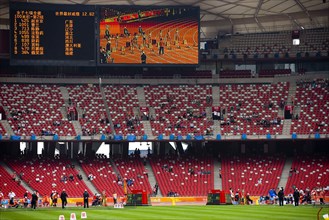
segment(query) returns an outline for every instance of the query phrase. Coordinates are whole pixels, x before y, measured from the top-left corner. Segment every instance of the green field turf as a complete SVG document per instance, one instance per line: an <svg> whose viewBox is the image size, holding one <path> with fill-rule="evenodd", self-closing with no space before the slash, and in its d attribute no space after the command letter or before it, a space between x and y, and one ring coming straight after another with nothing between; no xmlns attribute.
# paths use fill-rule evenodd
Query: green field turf
<svg viewBox="0 0 329 220"><path fill-rule="evenodd" d="M87 209L72 207L67 207L64 211L60 208L42 208L35 210L19 208L20 209L0 209L0 220L37 220L41 219L58 220L60 214L64 214L65 220L70 219L70 213L75 212L78 220L80 217L82 211L87 211L87 219L94 220L101 220L110 219L114 220L137 219L145 220L149 219L156 220L161 219L166 220L173 219L182 220L203 219L238 220L280 220L316 220L320 207L304 206L295 207L290 205L282 207L269 205L267 206L163 206L131 207L126 207L123 209L115 209L112 207L94 207ZM322 215L329 212L329 207L325 206L321 212L321 220L323 219Z"/></svg>

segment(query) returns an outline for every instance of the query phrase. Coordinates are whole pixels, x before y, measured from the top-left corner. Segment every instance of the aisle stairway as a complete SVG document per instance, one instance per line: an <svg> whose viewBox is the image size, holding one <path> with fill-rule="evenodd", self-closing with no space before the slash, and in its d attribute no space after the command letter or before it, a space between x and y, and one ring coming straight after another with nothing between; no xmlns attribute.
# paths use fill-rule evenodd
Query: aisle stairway
<svg viewBox="0 0 329 220"><path fill-rule="evenodd" d="M136 86L138 100L139 104L139 106L146 106L145 95L144 88L142 86L138 86L137 88Z"/></svg>
<svg viewBox="0 0 329 220"><path fill-rule="evenodd" d="M292 120L290 119L284 119L283 121L283 125L282 134L285 135L290 135L291 129L291 124Z"/></svg>
<svg viewBox="0 0 329 220"><path fill-rule="evenodd" d="M219 101L220 97L219 92L220 92L219 90L219 86L212 86L212 94L213 102L213 106L219 106Z"/></svg>
<svg viewBox="0 0 329 220"><path fill-rule="evenodd" d="M82 129L81 125L79 121L72 121L72 124L74 128L77 135L82 135Z"/></svg>
<svg viewBox="0 0 329 220"><path fill-rule="evenodd" d="M214 136L216 137L217 134L221 134L221 132L220 121L218 120L214 120L213 131Z"/></svg>
<svg viewBox="0 0 329 220"><path fill-rule="evenodd" d="M221 162L219 162L216 158L214 161L214 189L218 189L222 190L222 180L223 179L219 178L219 169L221 169Z"/></svg>
<svg viewBox="0 0 329 220"><path fill-rule="evenodd" d="M9 136L14 134L13 130L12 129L7 120L2 120L1 119L0 124L2 124L2 126L5 130L6 132Z"/></svg>
<svg viewBox="0 0 329 220"><path fill-rule="evenodd" d="M152 128L150 122L151 121L141 121L141 122L143 125L145 134L148 136L148 139L154 139L154 137L152 133Z"/></svg>
<svg viewBox="0 0 329 220"><path fill-rule="evenodd" d="M148 175L148 179L150 184L153 190L154 185L155 187L156 181L155 176L151 166L148 160L147 161L145 167L146 170L147 168ZM161 197L163 196L160 188L159 187L157 196Z"/></svg>
<svg viewBox="0 0 329 220"><path fill-rule="evenodd" d="M288 182L289 172L292 166L292 163L293 159L289 157L290 158L286 158L286 159L283 170L282 171L282 172L278 186L279 187L281 187L286 188L287 180Z"/></svg>
<svg viewBox="0 0 329 220"><path fill-rule="evenodd" d="M75 165L75 168L79 173L81 175L83 179L82 179L91 192L96 193L100 193L95 187L91 181L89 181L87 175L84 171L80 165L77 161L72 161L72 164Z"/></svg>

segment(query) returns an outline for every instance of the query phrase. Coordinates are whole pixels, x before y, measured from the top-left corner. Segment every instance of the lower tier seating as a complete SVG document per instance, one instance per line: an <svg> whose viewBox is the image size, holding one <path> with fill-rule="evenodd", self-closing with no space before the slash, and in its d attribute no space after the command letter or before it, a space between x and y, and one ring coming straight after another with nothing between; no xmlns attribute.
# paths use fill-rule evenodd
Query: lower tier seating
<svg viewBox="0 0 329 220"><path fill-rule="evenodd" d="M81 197L85 189L86 189L91 193L87 187L83 180L78 179L77 175L80 173L70 164L72 163L68 160L58 159L17 159L13 160L9 160L7 163L16 173L20 174L23 173L22 178L30 187L39 192L41 196L47 195L49 196L53 189L60 193L64 189L65 189L69 197ZM70 180L70 175L73 175L73 180Z"/></svg>
<svg viewBox="0 0 329 220"><path fill-rule="evenodd" d="M22 186L18 180L20 179L19 177L19 173L18 175L16 174L13 176L8 173L1 165L0 168L0 192L1 190L3 194L5 199L8 199L8 193L11 191L15 193L16 194L16 198L23 198L23 196L26 191L26 189Z"/></svg>
<svg viewBox="0 0 329 220"><path fill-rule="evenodd" d="M118 182L118 177L114 171L114 170L109 159L91 159L86 161L80 160L80 163L83 169L87 176L91 176L92 177L90 181L92 182L99 192L106 191L107 195L111 195L115 193L116 193L120 196L124 196L123 186L123 182Z"/></svg>
<svg viewBox="0 0 329 220"><path fill-rule="evenodd" d="M327 155L301 155L294 158L292 165L292 169L289 173L289 176L286 188L287 189L291 190L293 186L294 186L300 189L306 189L308 186L311 190L316 187L320 187L320 188L329 186L329 180L328 176L329 172L329 163Z"/></svg>
<svg viewBox="0 0 329 220"><path fill-rule="evenodd" d="M283 156L242 156L224 157L222 160L222 171L221 169L223 189L228 191L231 187L234 191L238 190L242 191L242 189L246 195L248 193L252 195L259 195L259 196L268 194L268 190L272 188L276 189L278 185L282 172L285 160Z"/></svg>
<svg viewBox="0 0 329 220"><path fill-rule="evenodd" d="M155 177L163 196L165 196L170 192L172 192L178 196L205 196L214 186L214 177L213 175L214 171L213 160L209 158L202 158L184 157L180 158L168 157L163 159L159 158L152 158L150 161Z"/></svg>

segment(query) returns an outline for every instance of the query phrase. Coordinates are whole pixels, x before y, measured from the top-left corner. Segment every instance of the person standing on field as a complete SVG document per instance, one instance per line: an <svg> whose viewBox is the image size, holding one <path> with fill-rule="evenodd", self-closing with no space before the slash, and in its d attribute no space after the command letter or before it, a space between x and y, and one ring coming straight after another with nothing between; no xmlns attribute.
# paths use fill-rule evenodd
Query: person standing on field
<svg viewBox="0 0 329 220"><path fill-rule="evenodd" d="M32 209L36 209L37 201L38 201L38 197L36 191L34 191L32 195L31 203L31 207Z"/></svg>
<svg viewBox="0 0 329 220"><path fill-rule="evenodd" d="M83 194L84 206L85 209L86 207L89 208L89 203L88 198L89 200L89 194L85 188L85 190Z"/></svg>
<svg viewBox="0 0 329 220"><path fill-rule="evenodd" d="M284 194L283 187L281 187L278 193L279 202L279 206L283 206L284 196Z"/></svg>
<svg viewBox="0 0 329 220"><path fill-rule="evenodd" d="M60 196L60 197L62 201L62 209L64 209L67 204L67 198L68 196L64 188Z"/></svg>
<svg viewBox="0 0 329 220"><path fill-rule="evenodd" d="M299 192L297 188L296 188L293 194L294 202L295 206L299 206L300 193Z"/></svg>

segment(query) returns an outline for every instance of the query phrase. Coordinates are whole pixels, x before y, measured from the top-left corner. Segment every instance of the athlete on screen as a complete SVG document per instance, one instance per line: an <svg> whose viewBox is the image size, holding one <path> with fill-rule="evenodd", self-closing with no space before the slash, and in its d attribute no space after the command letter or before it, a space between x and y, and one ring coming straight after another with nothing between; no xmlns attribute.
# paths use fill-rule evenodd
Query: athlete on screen
<svg viewBox="0 0 329 220"><path fill-rule="evenodd" d="M110 38L110 32L109 25L106 25L106 28L104 38L106 38L108 41Z"/></svg>
<svg viewBox="0 0 329 220"><path fill-rule="evenodd" d="M145 53L143 52L145 51L142 51L141 58L141 62L142 64L146 64L146 61L147 57Z"/></svg>

